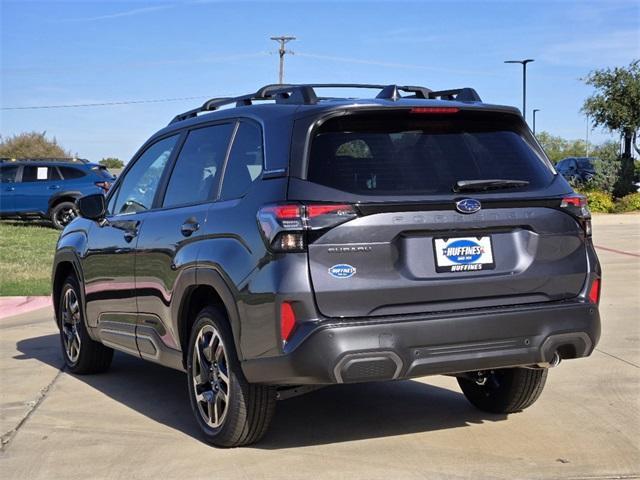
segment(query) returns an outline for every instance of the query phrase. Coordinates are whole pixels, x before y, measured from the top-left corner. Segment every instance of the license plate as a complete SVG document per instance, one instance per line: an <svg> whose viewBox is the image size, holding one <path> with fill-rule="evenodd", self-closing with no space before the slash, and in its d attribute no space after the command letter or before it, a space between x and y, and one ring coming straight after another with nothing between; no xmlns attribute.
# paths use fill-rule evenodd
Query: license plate
<svg viewBox="0 0 640 480"><path fill-rule="evenodd" d="M434 239L434 248L437 272L460 272L486 270L495 268L491 240L490 236L477 237L438 238Z"/></svg>

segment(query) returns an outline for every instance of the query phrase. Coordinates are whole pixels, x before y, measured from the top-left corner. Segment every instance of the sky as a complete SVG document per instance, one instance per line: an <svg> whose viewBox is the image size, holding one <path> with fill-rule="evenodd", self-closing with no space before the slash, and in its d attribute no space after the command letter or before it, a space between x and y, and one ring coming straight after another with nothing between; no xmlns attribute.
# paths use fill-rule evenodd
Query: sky
<svg viewBox="0 0 640 480"><path fill-rule="evenodd" d="M408 2L332 1L268 1L262 2L194 0L174 1L60 1L0 0L0 134L4 137L26 131L44 131L73 153L97 161L104 157L117 157L127 162L145 140L168 123L174 115L200 105L207 98L248 93L277 80L278 65L277 44L268 38L275 35L294 35L298 38L287 46L295 53L286 56L285 81L289 83L327 83L344 82L422 85L434 89L474 87L485 102L522 106L522 67L502 63L508 59L534 58L527 71L527 118L531 126L531 109L539 109L536 128L571 139L585 138L588 124L579 109L593 90L580 80L594 69L627 65L640 56L640 2L633 0L579 1L412 1ZM107 103L126 101L146 101L142 103L68 108L14 109L24 107ZM590 133L590 141L601 142L614 136L598 128Z"/></svg>

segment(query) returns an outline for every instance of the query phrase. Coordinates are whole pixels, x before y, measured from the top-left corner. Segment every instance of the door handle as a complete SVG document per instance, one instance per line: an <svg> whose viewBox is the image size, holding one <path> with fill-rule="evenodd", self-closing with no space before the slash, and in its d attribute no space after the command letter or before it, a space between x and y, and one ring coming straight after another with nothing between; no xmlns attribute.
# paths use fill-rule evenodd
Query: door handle
<svg viewBox="0 0 640 480"><path fill-rule="evenodd" d="M200 226L196 219L193 217L187 220L182 224L180 229L183 236L188 237L198 230Z"/></svg>
<svg viewBox="0 0 640 480"><path fill-rule="evenodd" d="M60 186L58 185L52 185L48 187L50 188L48 189L55 190L60 189Z"/></svg>

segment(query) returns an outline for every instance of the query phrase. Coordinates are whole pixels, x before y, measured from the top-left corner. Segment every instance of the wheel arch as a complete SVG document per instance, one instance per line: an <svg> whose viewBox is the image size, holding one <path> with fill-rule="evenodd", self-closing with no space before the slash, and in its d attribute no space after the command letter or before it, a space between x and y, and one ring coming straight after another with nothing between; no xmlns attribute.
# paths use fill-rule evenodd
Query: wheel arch
<svg viewBox="0 0 640 480"><path fill-rule="evenodd" d="M67 277L72 274L76 277L80 286L80 294L83 308L85 304L85 299L84 284L79 261L75 254L69 250L62 250L57 252L54 262L52 276L52 301L54 309L56 323L59 327L58 317L59 319L59 302L63 284ZM84 312L83 318L86 318L86 312Z"/></svg>
<svg viewBox="0 0 640 480"><path fill-rule="evenodd" d="M186 370L186 358L188 350L188 344L195 318L198 312L206 306L215 306L221 309L225 314L231 329L238 358L243 359L242 353L240 349L240 328L239 315L235 299L229 284L220 272L213 268L205 267L196 268L195 282L184 289L175 319L174 331L177 333L182 353L184 367Z"/></svg>
<svg viewBox="0 0 640 480"><path fill-rule="evenodd" d="M54 207L62 202L67 201L74 203L79 198L84 195L79 191L63 191L55 194L50 197L48 202L48 206L47 215L51 216L51 211Z"/></svg>

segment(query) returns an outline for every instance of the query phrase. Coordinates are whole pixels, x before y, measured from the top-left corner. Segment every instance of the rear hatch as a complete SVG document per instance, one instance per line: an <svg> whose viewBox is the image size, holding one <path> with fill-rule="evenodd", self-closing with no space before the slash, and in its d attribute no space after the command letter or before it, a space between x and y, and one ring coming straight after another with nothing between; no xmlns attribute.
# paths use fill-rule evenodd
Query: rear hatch
<svg viewBox="0 0 640 480"><path fill-rule="evenodd" d="M559 208L562 197L572 192L567 183L555 172L518 115L484 111L466 111L455 108L418 108L397 111L370 111L332 117L316 127L310 137L306 178L290 179L289 199L310 204L316 202L343 203L359 216L336 226L307 234L310 271L317 307L327 317L368 317L554 301L577 296L584 286L588 268L583 227L576 219Z"/></svg>

